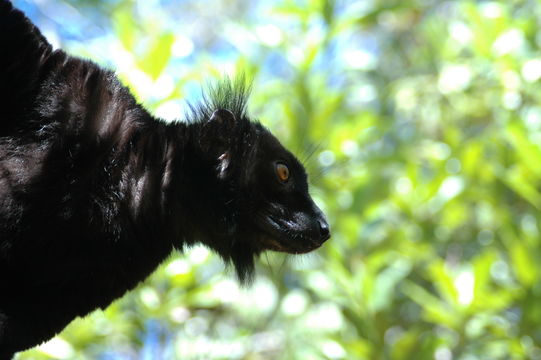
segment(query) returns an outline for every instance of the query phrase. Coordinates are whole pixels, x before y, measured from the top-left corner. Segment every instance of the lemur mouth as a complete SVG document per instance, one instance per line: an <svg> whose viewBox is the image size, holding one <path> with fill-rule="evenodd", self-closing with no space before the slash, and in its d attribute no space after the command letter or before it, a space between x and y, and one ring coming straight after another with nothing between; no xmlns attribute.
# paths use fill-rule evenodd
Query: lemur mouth
<svg viewBox="0 0 541 360"><path fill-rule="evenodd" d="M311 244L307 246L298 244L285 244L281 241L274 238L268 237L261 237L261 243L263 246L264 250L268 250L292 254L304 254L312 251L320 247L322 244Z"/></svg>
<svg viewBox="0 0 541 360"><path fill-rule="evenodd" d="M320 237L315 237L308 231L304 231L298 229L298 225L285 220L278 219L271 215L264 216L264 235L260 237L260 244L264 250L269 250L293 254L304 254L319 248L328 238L328 236Z"/></svg>

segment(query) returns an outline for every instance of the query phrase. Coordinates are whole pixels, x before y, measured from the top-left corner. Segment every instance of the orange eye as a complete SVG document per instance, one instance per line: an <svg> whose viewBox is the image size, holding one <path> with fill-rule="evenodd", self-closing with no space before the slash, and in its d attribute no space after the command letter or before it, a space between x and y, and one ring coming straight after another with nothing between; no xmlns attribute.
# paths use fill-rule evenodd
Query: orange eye
<svg viewBox="0 0 541 360"><path fill-rule="evenodd" d="M277 163L276 166L276 172L278 177L280 181L285 182L289 179L290 175L290 172L288 168L285 164L281 163Z"/></svg>

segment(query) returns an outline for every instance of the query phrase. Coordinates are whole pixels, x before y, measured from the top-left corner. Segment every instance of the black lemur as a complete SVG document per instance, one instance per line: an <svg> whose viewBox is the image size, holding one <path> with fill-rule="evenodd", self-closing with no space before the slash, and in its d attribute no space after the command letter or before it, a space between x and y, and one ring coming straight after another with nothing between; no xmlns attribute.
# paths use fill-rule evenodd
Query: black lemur
<svg viewBox="0 0 541 360"><path fill-rule="evenodd" d="M242 81L222 81L211 87L199 105L192 106L185 122L167 123L155 118L139 105L113 73L89 61L70 56L61 50L54 50L36 27L7 0L0 0L0 359L10 358L13 353L36 345L54 336L76 317L107 306L148 276L172 251L197 243L205 244L234 266L241 282L251 278L254 268L254 258L265 249L297 254L314 250L330 237L329 227L323 214L309 197L306 173L299 161L262 125L250 119L246 112L247 88Z"/></svg>

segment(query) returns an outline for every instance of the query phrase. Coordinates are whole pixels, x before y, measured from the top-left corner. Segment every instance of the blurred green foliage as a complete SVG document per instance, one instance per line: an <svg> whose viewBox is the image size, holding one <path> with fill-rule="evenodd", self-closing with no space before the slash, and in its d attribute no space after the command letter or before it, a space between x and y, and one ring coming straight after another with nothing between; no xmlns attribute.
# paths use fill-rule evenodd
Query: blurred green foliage
<svg viewBox="0 0 541 360"><path fill-rule="evenodd" d="M216 256L201 248L175 254L138 288L108 308L72 323L59 337L37 349L20 354L17 359L387 359L541 359L541 246L540 242L541 128L541 6L537 1L297 0L258 2L225 0L168 3L152 12L133 2L91 3L111 16L113 33L106 49L69 40L62 45L72 52L112 66L143 103L158 114L175 114L181 118L183 99L196 99L200 87L209 79L237 68L255 78L251 109L283 142L305 159L312 181L312 193L330 218L333 238L316 253L297 258L274 254L262 255L257 280L251 288L240 288ZM176 27L166 25L176 19Z"/></svg>

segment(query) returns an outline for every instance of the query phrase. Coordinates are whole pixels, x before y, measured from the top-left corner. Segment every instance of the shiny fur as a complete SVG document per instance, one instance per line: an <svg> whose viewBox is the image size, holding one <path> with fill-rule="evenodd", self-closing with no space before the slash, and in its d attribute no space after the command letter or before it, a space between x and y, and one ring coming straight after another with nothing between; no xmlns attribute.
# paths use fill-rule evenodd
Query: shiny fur
<svg viewBox="0 0 541 360"><path fill-rule="evenodd" d="M250 120L246 112L247 91L243 81L222 81L211 87L201 104L193 106L186 122L166 123L155 118L139 105L111 71L105 70L92 62L70 56L61 50L54 50L31 22L7 0L0 0L0 359L9 358L15 352L37 345L58 333L74 318L106 306L145 279L172 251L197 243L205 244L234 266L241 281L248 281L253 273L255 256L267 249L301 254L319 247L329 236L328 226L322 213L311 200L303 167L264 126ZM286 183L278 180L275 171L276 161L287 164L292 176Z"/></svg>

